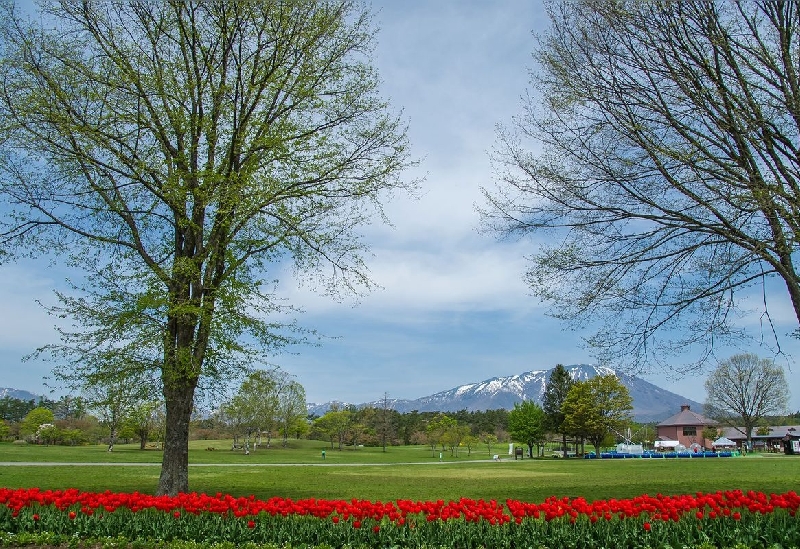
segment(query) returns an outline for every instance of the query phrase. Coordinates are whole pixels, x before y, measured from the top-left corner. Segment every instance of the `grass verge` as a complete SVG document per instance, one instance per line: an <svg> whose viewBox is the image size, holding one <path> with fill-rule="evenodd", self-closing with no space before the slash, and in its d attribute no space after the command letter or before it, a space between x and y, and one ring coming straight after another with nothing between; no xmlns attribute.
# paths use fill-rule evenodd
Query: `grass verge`
<svg viewBox="0 0 800 549"><path fill-rule="evenodd" d="M539 502L550 496L584 497L589 500L634 497L645 493L680 494L738 489L780 493L800 485L800 457L772 455L724 459L636 460L566 460L544 459L515 461L507 458L499 462L487 459L485 453L455 458L445 456L441 463L424 447L392 447L385 453L379 448L332 450L322 442L294 441L292 447L257 451L248 455L230 452L230 442L194 442L190 451L190 490L212 494L218 492L239 496L252 495L264 499L276 496L291 498L360 499L387 501L401 499L428 500L488 499ZM75 465L0 465L0 486L12 488L35 487L55 489L71 487L86 491L155 492L159 473L160 452L120 445L111 455L102 447L54 448L0 444L0 462L64 463L69 461ZM321 448L326 448L326 459L321 459ZM217 450L207 451L213 445L219 446Z"/></svg>

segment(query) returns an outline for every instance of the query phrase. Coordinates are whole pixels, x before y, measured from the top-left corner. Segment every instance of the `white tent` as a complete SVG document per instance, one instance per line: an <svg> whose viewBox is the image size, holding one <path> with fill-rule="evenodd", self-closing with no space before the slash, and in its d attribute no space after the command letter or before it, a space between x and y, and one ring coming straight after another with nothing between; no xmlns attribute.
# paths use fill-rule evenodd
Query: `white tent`
<svg viewBox="0 0 800 549"><path fill-rule="evenodd" d="M717 448L734 448L737 444L724 436L719 438L712 443L712 447Z"/></svg>

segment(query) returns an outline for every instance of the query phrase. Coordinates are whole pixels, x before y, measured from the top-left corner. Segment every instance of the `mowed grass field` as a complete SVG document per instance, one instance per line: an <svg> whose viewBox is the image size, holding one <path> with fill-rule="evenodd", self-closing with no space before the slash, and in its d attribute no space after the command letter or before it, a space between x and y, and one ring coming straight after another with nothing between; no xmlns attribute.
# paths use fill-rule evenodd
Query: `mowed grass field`
<svg viewBox="0 0 800 549"><path fill-rule="evenodd" d="M418 446L379 448L349 448L339 451L320 441L291 441L285 449L278 440L271 449L261 448L248 454L230 451L231 441L192 441L190 448L190 490L212 494L219 492L240 496L341 499L395 500L400 499L427 500L487 499L539 502L550 496L584 497L588 499L630 498L642 494L677 494L737 489L779 493L800 488L800 457L777 454L754 454L741 458L692 459L561 460L549 458L517 460L500 452L501 461L493 461L485 446L469 453L462 449L456 457L431 451L430 447ZM105 446L51 447L1 443L0 448L0 487L39 487L43 489L74 488L88 491L155 492L162 452L152 449L141 451L137 445L119 445L109 454ZM499 447L492 453L508 449Z"/></svg>

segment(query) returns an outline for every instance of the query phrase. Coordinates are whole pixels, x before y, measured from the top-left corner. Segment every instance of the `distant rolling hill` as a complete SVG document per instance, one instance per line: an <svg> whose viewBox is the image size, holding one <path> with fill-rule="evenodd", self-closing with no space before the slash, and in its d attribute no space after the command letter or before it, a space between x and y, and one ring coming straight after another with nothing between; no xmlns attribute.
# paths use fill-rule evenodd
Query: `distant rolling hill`
<svg viewBox="0 0 800 549"><path fill-rule="evenodd" d="M551 369L531 371L512 376L491 378L480 382L463 385L441 392L413 400L397 399L389 401L391 408L402 413L414 410L452 412L462 410L475 411L495 409L512 409L515 404L527 399L540 404ZM626 374L604 367L582 364L565 367L574 380L586 380L598 375L611 374L616 376L628 389L633 400L633 414L636 421L643 422L658 422L679 412L682 404L688 404L695 410L702 412L702 404L661 388L640 378ZM309 413L321 415L330 408L332 402L321 404L308 404ZM359 405L382 407L384 401L376 401Z"/></svg>

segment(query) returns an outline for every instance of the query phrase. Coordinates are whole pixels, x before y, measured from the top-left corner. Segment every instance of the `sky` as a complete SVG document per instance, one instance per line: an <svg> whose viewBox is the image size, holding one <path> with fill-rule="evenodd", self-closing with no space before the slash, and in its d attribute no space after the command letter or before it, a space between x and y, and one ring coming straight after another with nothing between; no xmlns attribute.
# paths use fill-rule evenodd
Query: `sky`
<svg viewBox="0 0 800 549"><path fill-rule="evenodd" d="M546 306L533 298L523 281L527 255L535 251L531 241L501 241L480 232L476 206L482 203L480 188L495 185L490 159L498 124L507 124L522 111L522 98L528 87L535 33L548 27L542 4L536 1L388 0L372 2L378 31L374 62L383 79L382 92L408 123L412 156L421 161L403 177L422 180L419 198L401 197L385 205L393 227L375 226L364 229L373 255L367 262L373 279L381 288L357 301L335 302L295 283L288 271L277 289L282 298L304 310L297 322L326 336L321 345L296 347L289 353L266 357L264 361L288 371L304 386L308 402L340 401L358 403L390 398L414 399L469 383L567 364L597 363L582 341L592 333L566 330L558 321L546 315ZM45 380L51 365L38 360L22 362L22 358L41 345L57 340L53 321L36 302L52 302L52 289L63 285L64 272L42 260L0 265L0 385L46 394ZM677 378L657 373L641 377L692 400L704 402L703 376ZM790 409L800 410L800 366L784 361L791 394ZM787 352L799 347L793 341L784 341Z"/></svg>

